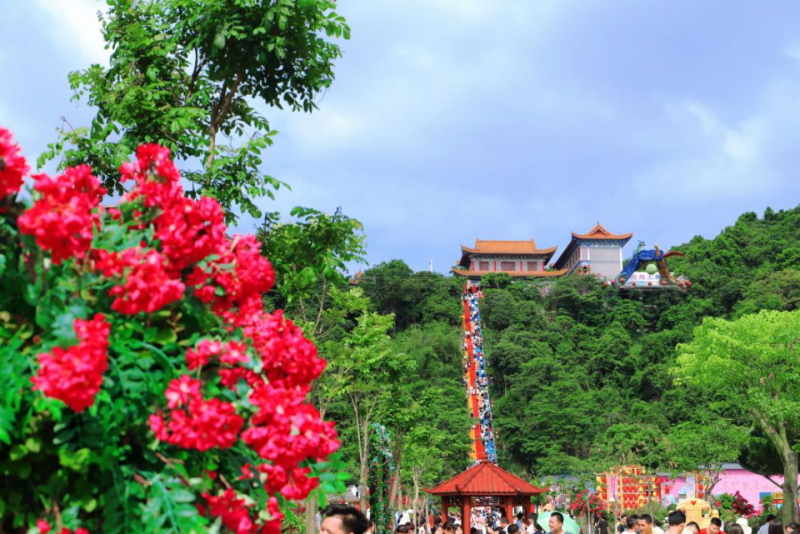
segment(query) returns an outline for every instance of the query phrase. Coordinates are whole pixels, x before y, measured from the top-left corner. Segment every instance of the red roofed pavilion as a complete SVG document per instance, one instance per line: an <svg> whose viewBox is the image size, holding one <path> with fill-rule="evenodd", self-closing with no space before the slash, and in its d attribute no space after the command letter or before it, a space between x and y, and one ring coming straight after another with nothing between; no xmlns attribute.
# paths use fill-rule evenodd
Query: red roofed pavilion
<svg viewBox="0 0 800 534"><path fill-rule="evenodd" d="M461 510L462 523L465 534L470 532L470 518L474 498L479 497L499 498L499 506L503 508L509 520L513 519L513 508L518 505L525 508L527 514L533 513L533 506L530 497L537 494L546 493L545 489L539 488L487 461L483 460L463 472L431 489L424 490L429 494L441 496L443 521L447 521L447 509L452 506L459 506Z"/></svg>
<svg viewBox="0 0 800 534"><path fill-rule="evenodd" d="M457 264L462 268L456 268L452 271L457 275L478 279L487 274L498 272L505 272L514 277L549 277L562 275L566 272L546 271L545 267L555 253L557 247L538 248L533 239L520 241L496 240L486 240L476 239L474 247L461 246L462 255Z"/></svg>

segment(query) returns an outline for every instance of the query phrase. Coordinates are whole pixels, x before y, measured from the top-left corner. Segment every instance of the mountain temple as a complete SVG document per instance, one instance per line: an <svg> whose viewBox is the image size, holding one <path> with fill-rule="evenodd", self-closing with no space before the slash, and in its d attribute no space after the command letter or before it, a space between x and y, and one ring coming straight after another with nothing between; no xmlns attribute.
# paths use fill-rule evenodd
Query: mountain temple
<svg viewBox="0 0 800 534"><path fill-rule="evenodd" d="M532 277L536 278L557 277L577 272L579 274L593 274L607 280L614 279L622 270L623 262L622 249L634 234L612 234L599 223L586 234L572 233L570 242L554 264L549 263L556 251L556 246L539 249L533 239L520 241L488 240L476 239L474 247L461 246L462 256L453 272L457 275L464 276L470 279L479 279L486 274L504 272L514 277Z"/></svg>

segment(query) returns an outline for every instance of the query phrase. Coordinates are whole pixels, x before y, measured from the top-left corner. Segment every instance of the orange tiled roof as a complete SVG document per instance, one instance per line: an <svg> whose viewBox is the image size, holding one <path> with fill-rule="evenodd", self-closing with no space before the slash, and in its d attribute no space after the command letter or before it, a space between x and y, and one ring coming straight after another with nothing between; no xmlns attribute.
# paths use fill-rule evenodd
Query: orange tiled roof
<svg viewBox="0 0 800 534"><path fill-rule="evenodd" d="M453 269L453 274L464 276L483 276L489 274L494 274L504 272L513 277L538 277L542 278L551 277L557 277L566 274L567 269L544 271L473 271L465 269Z"/></svg>
<svg viewBox="0 0 800 534"><path fill-rule="evenodd" d="M545 489L539 488L491 463L486 461L482 461L463 472L431 489L424 490L429 494L438 495L473 495L480 496L513 495L527 496L545 493Z"/></svg>
<svg viewBox="0 0 800 534"><path fill-rule="evenodd" d="M536 254L549 254L554 253L557 247L552 247L544 249L537 249L534 239L517 241L507 240L486 240L476 239L474 248L467 247L462 245L462 252L492 254L523 254L527 255Z"/></svg>
<svg viewBox="0 0 800 534"><path fill-rule="evenodd" d="M609 232L598 222L596 226L586 234L579 234L572 232L573 238L592 240L590 239L621 240L630 239L634 233L622 234L613 234Z"/></svg>

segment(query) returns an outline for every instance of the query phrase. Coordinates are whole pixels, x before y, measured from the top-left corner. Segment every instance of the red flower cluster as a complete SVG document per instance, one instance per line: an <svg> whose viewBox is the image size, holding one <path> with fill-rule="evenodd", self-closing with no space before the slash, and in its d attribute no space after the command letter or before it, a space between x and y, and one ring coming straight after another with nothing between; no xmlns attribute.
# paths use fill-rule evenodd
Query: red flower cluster
<svg viewBox="0 0 800 534"><path fill-rule="evenodd" d="M39 520L36 524L40 534L47 534L51 532L52 528L48 522L43 520ZM89 534L87 529L83 528L79 528L74 531L74 534ZM71 534L70 530L66 527L61 527L63 528L56 533L53 534Z"/></svg>
<svg viewBox="0 0 800 534"><path fill-rule="evenodd" d="M246 362L250 359L247 354L247 347L242 343L233 342L225 343L218 341L202 340L195 349L187 349L186 360L190 371L208 364L212 357L219 357L221 364L235 365Z"/></svg>
<svg viewBox="0 0 800 534"><path fill-rule="evenodd" d="M319 480L315 477L308 477L311 471L308 467L295 469L289 468L285 468L280 465L272 464L262 464L258 466L258 470L268 476L265 485L267 492L272 493L279 493L289 500L298 500L305 499L313 489L319 486Z"/></svg>
<svg viewBox="0 0 800 534"><path fill-rule="evenodd" d="M223 211L216 200L204 197L197 201L182 196L167 206L161 206L163 211L153 221L156 231L156 238L160 240L163 253L167 256L174 268L181 270L206 258L210 255L220 253L226 244L225 228Z"/></svg>
<svg viewBox="0 0 800 534"><path fill-rule="evenodd" d="M139 248L127 249L120 253L97 250L92 251L92 256L95 261L95 267L107 277L124 277L124 285L113 287L109 294L116 298L110 307L119 313L132 315L142 312L152 313L173 302L181 299L185 288L183 283L170 277L167 271L165 259L158 251Z"/></svg>
<svg viewBox="0 0 800 534"><path fill-rule="evenodd" d="M597 495L584 490L576 494L575 498L570 507L570 509L574 514L579 515L591 516L598 517L601 513L603 509L603 502Z"/></svg>
<svg viewBox="0 0 800 534"><path fill-rule="evenodd" d="M30 170L25 159L19 153L20 149L18 145L14 143L10 132L6 129L0 128L0 200L7 196L18 192L23 182L23 178Z"/></svg>
<svg viewBox="0 0 800 534"><path fill-rule="evenodd" d="M318 357L315 345L304 337L302 330L290 320L284 318L282 309L272 314L263 313L250 319L243 327L244 335L252 340L252 345L262 360L264 376L274 385L282 385L288 388L309 384L324 371L326 364L325 360Z"/></svg>
<svg viewBox="0 0 800 534"><path fill-rule="evenodd" d="M91 320L75 319L74 328L80 343L65 350L57 346L52 352L37 355L40 366L38 373L31 378L35 390L40 390L48 397L61 400L76 412L81 412L93 404L95 396L99 392L107 365L108 338L110 333L110 325L100 313Z"/></svg>
<svg viewBox="0 0 800 534"><path fill-rule="evenodd" d="M41 174L34 177L36 181L35 188L42 196L17 220L21 233L35 236L37 244L43 249L51 251L53 263L57 264L74 256L81 258L90 247L93 236L93 223L98 220L98 213L91 213L98 206L105 191L96 177L92 175L90 167L85 165L67 169L64 174L54 178Z"/></svg>
<svg viewBox="0 0 800 534"><path fill-rule="evenodd" d="M755 507L751 504L741 495L739 491L736 491L734 495L733 506L734 511L741 517L748 517L754 515L756 512Z"/></svg>
<svg viewBox="0 0 800 534"><path fill-rule="evenodd" d="M137 185L125 198L129 201L144 198L144 207L158 209L152 221L155 228L155 237L159 240L163 254L168 258L173 269L179 271L223 250L226 244L224 217L221 207L215 200L205 197L197 201L185 197L180 182L180 174L171 159L169 149L153 144L148 144L137 148L137 163L124 163L120 170L124 180L133 179Z"/></svg>
<svg viewBox="0 0 800 534"><path fill-rule="evenodd" d="M275 497L269 498L268 509L271 519L262 526L257 525L250 516L252 505L248 505L244 499L237 496L233 489L228 489L220 496L213 496L206 493L202 495L208 505L207 513L213 517L221 517L223 525L238 534L278 534L280 530L280 523L283 516L280 511L278 502ZM201 513L205 515L206 510L201 508Z"/></svg>
<svg viewBox="0 0 800 534"><path fill-rule="evenodd" d="M300 468L299 464L305 460L326 458L340 446L333 423L323 421L315 408L305 402L308 386L286 389L263 383L254 388L249 401L260 410L251 419L251 425L242 434L242 440L254 449L260 457L273 463L258 465L257 470L268 475L267 486L269 491L278 491L288 499L301 499L306 497L309 491L318 485L318 479L308 476L310 471Z"/></svg>
<svg viewBox="0 0 800 534"><path fill-rule="evenodd" d="M154 144L140 145L137 150L137 161L123 163L120 168L123 183L131 178L137 185L125 198L130 201L143 197L145 207L158 207L164 210L170 208L184 196L180 183L180 174L170 157L170 149Z"/></svg>
<svg viewBox="0 0 800 534"><path fill-rule="evenodd" d="M184 448L204 451L217 447L224 449L233 446L237 441L239 432L244 424L244 419L236 413L234 405L215 398L204 400L200 391L201 385L199 381L184 375L179 379L173 380L165 393L170 411L167 422L161 413L151 415L149 419L150 425L157 439Z"/></svg>
<svg viewBox="0 0 800 534"><path fill-rule="evenodd" d="M195 291L196 296L204 302L211 303L214 312L236 326L243 325L250 317L259 315L263 310L261 295L269 291L274 283L274 272L268 260L260 255L260 243L251 235L236 235L226 246L220 258L202 268L197 266L186 282L192 286L199 286Z"/></svg>

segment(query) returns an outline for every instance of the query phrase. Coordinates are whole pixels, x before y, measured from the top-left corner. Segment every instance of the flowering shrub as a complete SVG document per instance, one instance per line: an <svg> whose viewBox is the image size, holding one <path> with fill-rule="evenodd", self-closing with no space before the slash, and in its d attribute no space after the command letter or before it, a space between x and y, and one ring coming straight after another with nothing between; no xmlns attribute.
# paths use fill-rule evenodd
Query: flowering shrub
<svg viewBox="0 0 800 534"><path fill-rule="evenodd" d="M571 512L576 516L583 516L589 518L599 518L604 508L603 501L595 494L584 490L578 492L575 496L570 506Z"/></svg>
<svg viewBox="0 0 800 534"><path fill-rule="evenodd" d="M193 532L278 533L288 501L306 498L325 479L328 488L338 489L336 473L327 473L330 455L340 447L333 423L325 422L307 399L312 383L326 368L315 347L281 311L267 312L261 298L274 284L274 274L255 237L229 235L220 206L213 198L186 199L168 150L156 145L140 146L135 161L123 164L119 172L131 187L115 207L102 207L104 190L87 165L67 169L61 176L34 175L31 199L17 197L29 168L8 132L0 127L0 478L0 531L64 532Z"/></svg>
<svg viewBox="0 0 800 534"><path fill-rule="evenodd" d="M750 517L756 513L755 509L738 491L734 494L724 493L716 496L716 500L713 504L719 510L721 518L727 522L733 522L740 517Z"/></svg>

